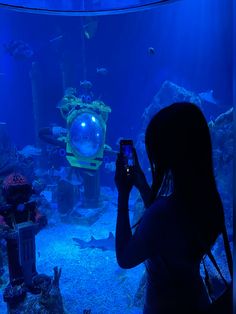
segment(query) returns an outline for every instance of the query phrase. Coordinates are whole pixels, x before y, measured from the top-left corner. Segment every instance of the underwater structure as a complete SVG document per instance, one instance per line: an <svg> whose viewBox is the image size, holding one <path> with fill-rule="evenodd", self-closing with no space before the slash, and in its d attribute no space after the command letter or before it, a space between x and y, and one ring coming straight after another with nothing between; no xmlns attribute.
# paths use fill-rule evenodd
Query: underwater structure
<svg viewBox="0 0 236 314"><path fill-rule="evenodd" d="M175 102L191 102L198 106L206 118L211 133L215 179L223 202L228 236L231 248L233 247L233 191L234 135L234 100L232 86L232 59L233 16L230 1L192 0L152 0L56 0L2 0L0 4L0 24L5 31L0 35L2 57L0 61L0 201L0 313L75 314L79 313L102 314L111 313L142 314L147 284L145 265L141 264L133 269L122 269L117 265L115 238L117 207L117 191L114 181L117 155L120 151L120 140L132 139L141 165L149 184L153 183L145 143L145 131L150 120L158 111ZM14 208L6 202L4 191L4 180L14 173L19 173L29 181L32 188L29 199L19 202ZM142 216L145 210L141 195L133 188L129 205L130 225L135 226ZM230 281L222 239L218 239L212 250L226 279ZM11 252L16 257L19 274L28 266L32 270L12 285ZM220 294L225 287L208 258L206 264L210 271L216 294ZM12 221L9 230L4 223L9 211ZM37 223L36 212L44 218L39 231ZM22 258L29 255L28 264L23 262ZM201 274L204 279L204 270L201 264ZM8 242L13 240L12 250Z"/></svg>

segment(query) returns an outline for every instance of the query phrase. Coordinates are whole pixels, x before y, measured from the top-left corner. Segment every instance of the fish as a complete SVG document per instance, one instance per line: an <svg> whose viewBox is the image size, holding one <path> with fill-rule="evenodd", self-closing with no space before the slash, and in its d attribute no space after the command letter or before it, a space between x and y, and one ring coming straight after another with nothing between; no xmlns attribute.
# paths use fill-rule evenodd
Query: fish
<svg viewBox="0 0 236 314"><path fill-rule="evenodd" d="M67 88L66 88L64 92L64 96L72 96L72 97L77 95L77 89L73 87L69 87Z"/></svg>
<svg viewBox="0 0 236 314"><path fill-rule="evenodd" d="M205 92L203 92L198 94L200 98L206 102L217 105L218 103L218 101L214 98L213 94L213 90L209 90Z"/></svg>
<svg viewBox="0 0 236 314"><path fill-rule="evenodd" d="M4 45L5 51L11 56L17 60L21 60L33 58L34 52L30 46L29 45L29 44L21 40L11 40L9 43L5 44Z"/></svg>
<svg viewBox="0 0 236 314"><path fill-rule="evenodd" d="M96 72L98 73L96 74L107 75L108 73L108 72L107 68L103 67L97 67Z"/></svg>
<svg viewBox="0 0 236 314"><path fill-rule="evenodd" d="M96 171L93 170L89 171L90 170L86 171L87 170L83 171L83 173L91 177L94 177L96 175Z"/></svg>
<svg viewBox="0 0 236 314"><path fill-rule="evenodd" d="M50 43L60 40L64 37L63 36L62 34L60 35L59 35L49 40Z"/></svg>
<svg viewBox="0 0 236 314"><path fill-rule="evenodd" d="M104 164L106 170L110 172L115 172L116 168L116 162L112 161L113 162L106 162L105 165Z"/></svg>
<svg viewBox="0 0 236 314"><path fill-rule="evenodd" d="M115 238L112 232L109 232L109 234L108 238L96 239L92 236L91 235L91 239L89 241L85 241L81 239L77 238L72 238L81 249L88 248L93 248L91 249L97 248L103 250L101 251L112 250L110 251L115 250Z"/></svg>
<svg viewBox="0 0 236 314"><path fill-rule="evenodd" d="M148 49L148 53L150 56L155 55L156 52L154 47L149 47Z"/></svg>
<svg viewBox="0 0 236 314"><path fill-rule="evenodd" d="M53 169L49 170L49 174L48 172L49 176L51 171L51 176L59 177L61 181L62 180L65 181L73 185L74 186L78 186L82 185L83 181L81 177L78 172L75 171L74 168L70 167L61 167L60 170Z"/></svg>
<svg viewBox="0 0 236 314"><path fill-rule="evenodd" d="M86 80L82 80L84 81L80 81L80 86L86 89L90 89L94 86L93 85L90 81Z"/></svg>
<svg viewBox="0 0 236 314"><path fill-rule="evenodd" d="M98 24L98 22L94 20L91 21L83 25L83 30L84 36L88 39L90 39L94 37L96 33Z"/></svg>
<svg viewBox="0 0 236 314"><path fill-rule="evenodd" d="M38 156L40 156L42 152L42 149L36 147L31 145L27 145L21 150L17 152L22 155L26 158Z"/></svg>

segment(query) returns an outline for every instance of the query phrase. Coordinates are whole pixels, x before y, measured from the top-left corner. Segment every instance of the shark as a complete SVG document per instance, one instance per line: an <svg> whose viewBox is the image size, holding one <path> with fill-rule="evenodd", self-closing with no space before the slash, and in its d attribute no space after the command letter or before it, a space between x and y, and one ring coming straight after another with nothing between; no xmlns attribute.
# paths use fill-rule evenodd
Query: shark
<svg viewBox="0 0 236 314"><path fill-rule="evenodd" d="M213 104L218 105L218 101L214 98L213 91L214 90L209 90L205 92L203 92L198 94L201 99L206 102L209 103Z"/></svg>
<svg viewBox="0 0 236 314"><path fill-rule="evenodd" d="M81 249L88 248L92 248L92 249L96 248L100 249L104 251L109 250L115 250L115 238L112 232L109 232L109 236L107 238L97 239L95 239L92 235L91 238L89 241L85 241L81 239L77 238L72 238Z"/></svg>

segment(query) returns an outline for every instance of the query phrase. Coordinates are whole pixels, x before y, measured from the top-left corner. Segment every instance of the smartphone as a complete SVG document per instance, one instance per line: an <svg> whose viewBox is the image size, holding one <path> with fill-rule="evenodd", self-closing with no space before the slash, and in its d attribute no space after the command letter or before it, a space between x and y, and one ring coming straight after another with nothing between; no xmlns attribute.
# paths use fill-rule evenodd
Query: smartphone
<svg viewBox="0 0 236 314"><path fill-rule="evenodd" d="M131 140L121 140L120 143L120 152L124 159L124 163L127 173L127 174L131 174L134 166L135 160L134 161L133 146L133 141Z"/></svg>

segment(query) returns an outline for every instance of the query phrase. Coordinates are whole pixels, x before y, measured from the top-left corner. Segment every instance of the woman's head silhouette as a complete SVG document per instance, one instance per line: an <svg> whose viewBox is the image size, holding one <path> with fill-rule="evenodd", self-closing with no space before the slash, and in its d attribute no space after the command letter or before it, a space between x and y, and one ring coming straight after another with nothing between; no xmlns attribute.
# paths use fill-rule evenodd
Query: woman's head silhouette
<svg viewBox="0 0 236 314"><path fill-rule="evenodd" d="M175 103L159 111L151 120L147 128L145 138L146 148L150 163L153 177L152 190L152 201L154 201L170 172L172 173L174 193L180 197L187 205L189 217L193 218L197 225L201 224L201 228L205 223L206 227L211 219L216 228L215 230L218 235L220 220L222 223L223 210L221 202L216 186L213 167L211 139L208 125L204 116L200 109L192 103L183 102L181 103Z"/></svg>

